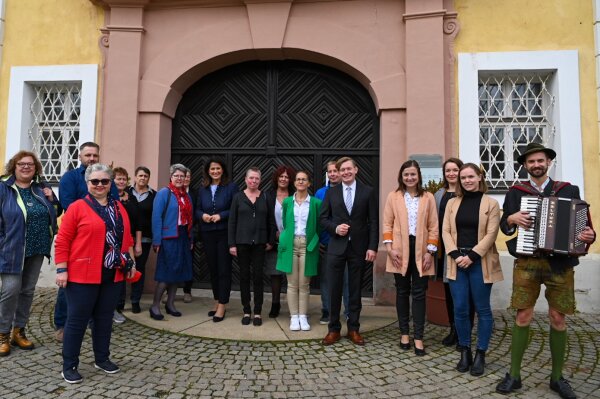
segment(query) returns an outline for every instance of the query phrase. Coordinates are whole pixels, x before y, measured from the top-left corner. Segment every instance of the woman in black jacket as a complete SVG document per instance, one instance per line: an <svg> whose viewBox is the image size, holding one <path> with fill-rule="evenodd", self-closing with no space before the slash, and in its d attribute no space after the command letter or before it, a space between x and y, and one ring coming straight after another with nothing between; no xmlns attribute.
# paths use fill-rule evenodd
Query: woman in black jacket
<svg viewBox="0 0 600 399"><path fill-rule="evenodd" d="M215 305L214 309L208 312L208 316L213 318L213 322L219 322L223 320L225 315L225 306L229 301L231 288L232 268L232 260L228 248L228 220L233 197L239 190L237 184L230 182L225 162L219 158L211 158L204 165L204 176L203 185L198 191L195 210L195 219L199 224L199 228L209 270Z"/></svg>
<svg viewBox="0 0 600 399"><path fill-rule="evenodd" d="M262 325L261 315L263 300L263 268L265 257L265 251L272 249L275 238L275 225L273 213L269 211L266 196L259 189L261 178L261 171L256 167L252 167L247 170L245 179L246 189L240 192L233 197L229 218L228 231L228 244L231 255L237 257L240 269L240 289L244 315L242 319L242 325L250 325L251 318L250 295L250 281L251 269L253 276L254 300L254 316L253 325L258 326Z"/></svg>
<svg viewBox="0 0 600 399"><path fill-rule="evenodd" d="M153 204L156 193L149 185L150 171L147 167L139 166L135 171L134 185L126 189L131 201L133 199L137 209L138 217L138 228L141 232L141 240L135 242L136 265L137 270L141 272L141 278L136 282L131 284L131 295L132 313L141 313L140 302L144 286L145 272L145 267L152 245L152 216ZM141 253L139 250L141 245Z"/></svg>

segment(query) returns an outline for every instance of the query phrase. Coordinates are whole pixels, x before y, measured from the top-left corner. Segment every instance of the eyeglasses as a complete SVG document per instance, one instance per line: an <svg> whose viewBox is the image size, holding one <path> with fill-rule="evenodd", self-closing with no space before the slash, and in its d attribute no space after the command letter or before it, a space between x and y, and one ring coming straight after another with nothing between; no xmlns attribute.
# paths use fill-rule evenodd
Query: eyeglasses
<svg viewBox="0 0 600 399"><path fill-rule="evenodd" d="M16 165L20 168L32 168L36 165L34 163L30 162L17 162Z"/></svg>
<svg viewBox="0 0 600 399"><path fill-rule="evenodd" d="M171 178L176 179L185 179L185 176L183 175L172 175Z"/></svg>
<svg viewBox="0 0 600 399"><path fill-rule="evenodd" d="M93 185L93 186L97 186L100 184L104 186L106 186L110 184L111 180L109 179L91 179L87 181Z"/></svg>

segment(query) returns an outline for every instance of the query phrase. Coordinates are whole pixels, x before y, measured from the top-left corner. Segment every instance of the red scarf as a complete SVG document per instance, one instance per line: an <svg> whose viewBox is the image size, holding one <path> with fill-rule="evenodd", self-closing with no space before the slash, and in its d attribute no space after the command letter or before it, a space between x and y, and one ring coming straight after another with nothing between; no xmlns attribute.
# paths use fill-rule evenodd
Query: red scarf
<svg viewBox="0 0 600 399"><path fill-rule="evenodd" d="M181 225L187 225L189 232L192 227L192 205L186 192L184 188L179 188L175 187L172 183L169 183L169 188L174 195L176 196L179 209L180 217L181 221Z"/></svg>

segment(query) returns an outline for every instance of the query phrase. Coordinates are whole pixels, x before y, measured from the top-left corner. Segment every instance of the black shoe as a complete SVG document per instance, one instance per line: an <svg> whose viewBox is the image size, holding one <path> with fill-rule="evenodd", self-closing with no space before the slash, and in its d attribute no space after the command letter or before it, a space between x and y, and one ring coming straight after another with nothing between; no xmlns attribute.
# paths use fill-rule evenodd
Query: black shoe
<svg viewBox="0 0 600 399"><path fill-rule="evenodd" d="M255 316L253 320L253 325L256 326L261 326L262 324L262 318L259 316Z"/></svg>
<svg viewBox="0 0 600 399"><path fill-rule="evenodd" d="M400 342L400 348L403 350L410 350L411 348L410 342L408 343L404 343Z"/></svg>
<svg viewBox="0 0 600 399"><path fill-rule="evenodd" d="M496 387L496 392L503 394L508 394L522 387L521 378L514 378L507 372L504 378Z"/></svg>
<svg viewBox="0 0 600 399"><path fill-rule="evenodd" d="M166 304L165 307L166 313L175 317L181 317L182 315L182 313L176 310L171 310Z"/></svg>
<svg viewBox="0 0 600 399"><path fill-rule="evenodd" d="M120 370L118 366L109 360L107 358L107 360L103 362L99 362L94 364L94 367L103 371L107 373L108 374L113 374L119 372Z"/></svg>
<svg viewBox="0 0 600 399"><path fill-rule="evenodd" d="M279 302L275 303L272 303L272 306L268 316L270 317L268 318L275 318L279 316L280 311L280 307L281 307Z"/></svg>
<svg viewBox="0 0 600 399"><path fill-rule="evenodd" d="M244 315L241 322L243 326L244 325L249 325L251 321L251 318L249 314L244 314Z"/></svg>
<svg viewBox="0 0 600 399"><path fill-rule="evenodd" d="M71 384L81 383L83 380L82 376L81 376L76 368L71 368L73 369L64 370L61 374L61 375L65 381Z"/></svg>
<svg viewBox="0 0 600 399"><path fill-rule="evenodd" d="M212 320L216 323L219 322L223 321L225 317L226 312L225 310L222 317L219 317L215 315Z"/></svg>
<svg viewBox="0 0 600 399"><path fill-rule="evenodd" d="M550 389L558 393L561 398L566 399L576 399L577 397L573 391L568 381L561 376L557 381L550 381Z"/></svg>
<svg viewBox="0 0 600 399"><path fill-rule="evenodd" d="M415 346L414 351L416 356L417 356L421 357L426 355L426 352L424 348L422 349L420 349Z"/></svg>
<svg viewBox="0 0 600 399"><path fill-rule="evenodd" d="M447 336L443 338L442 343L442 345L449 347L455 345L457 342L457 334L454 325L451 325L451 327L450 331Z"/></svg>
<svg viewBox="0 0 600 399"><path fill-rule="evenodd" d="M158 314L153 312L152 308L149 309L150 316L152 319L157 320L163 320L165 316L159 313Z"/></svg>
<svg viewBox="0 0 600 399"><path fill-rule="evenodd" d="M329 322L329 312L327 311L322 311L322 315L319 321L319 323L323 325L327 325Z"/></svg>
<svg viewBox="0 0 600 399"><path fill-rule="evenodd" d="M131 303L132 313L137 314L138 314L142 311L141 310L139 303Z"/></svg>
<svg viewBox="0 0 600 399"><path fill-rule="evenodd" d="M477 349L474 357L472 366L470 372L471 376L479 376L483 375L485 367L485 351L480 349Z"/></svg>
<svg viewBox="0 0 600 399"><path fill-rule="evenodd" d="M472 352L470 347L461 347L461 357L456 367L456 370L463 373L469 371L469 369L473 363L473 361Z"/></svg>
<svg viewBox="0 0 600 399"><path fill-rule="evenodd" d="M216 311L214 310L212 310L208 312L208 317L213 317L216 313Z"/></svg>

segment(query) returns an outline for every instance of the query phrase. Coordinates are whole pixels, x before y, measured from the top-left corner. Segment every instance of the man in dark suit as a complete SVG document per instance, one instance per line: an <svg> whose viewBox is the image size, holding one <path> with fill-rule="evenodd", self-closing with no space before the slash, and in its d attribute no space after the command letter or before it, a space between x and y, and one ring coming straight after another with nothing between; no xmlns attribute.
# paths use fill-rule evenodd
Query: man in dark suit
<svg viewBox="0 0 600 399"><path fill-rule="evenodd" d="M340 339L341 324L339 319L342 295L343 278L346 265L348 265L349 309L349 315L347 323L348 331L348 338L355 344L364 346L364 341L359 332L359 319L362 306L361 301L361 288L363 275L367 262L373 262L376 258L378 243L378 207L375 190L371 187L356 181L358 168L354 160L348 157L344 157L337 161L337 167L341 175L342 183L328 190L321 207L320 222L323 229L327 230L331 236L327 251L327 270L331 296L329 313L330 317L327 336L321 341L325 345L331 345Z"/></svg>

